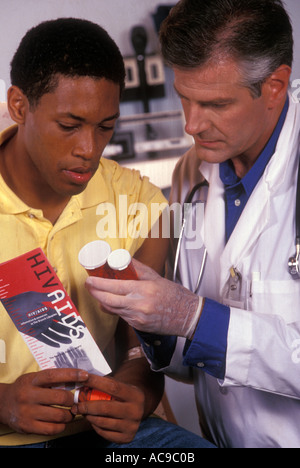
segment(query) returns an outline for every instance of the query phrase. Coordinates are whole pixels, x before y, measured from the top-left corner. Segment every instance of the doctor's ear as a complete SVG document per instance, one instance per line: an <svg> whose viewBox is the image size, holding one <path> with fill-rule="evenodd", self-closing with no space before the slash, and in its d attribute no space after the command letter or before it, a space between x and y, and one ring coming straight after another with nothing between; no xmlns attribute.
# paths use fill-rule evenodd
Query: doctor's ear
<svg viewBox="0 0 300 468"><path fill-rule="evenodd" d="M268 95L269 109L271 109L282 103L282 101L286 99L286 97L289 85L290 78L292 70L288 65L282 65L277 69L271 75L264 83L262 88L263 90L263 95L265 92L267 97Z"/></svg>
<svg viewBox="0 0 300 468"><path fill-rule="evenodd" d="M26 111L29 107L28 101L21 89L16 86L11 86L7 93L7 106L11 117L17 124L21 125L25 123Z"/></svg>

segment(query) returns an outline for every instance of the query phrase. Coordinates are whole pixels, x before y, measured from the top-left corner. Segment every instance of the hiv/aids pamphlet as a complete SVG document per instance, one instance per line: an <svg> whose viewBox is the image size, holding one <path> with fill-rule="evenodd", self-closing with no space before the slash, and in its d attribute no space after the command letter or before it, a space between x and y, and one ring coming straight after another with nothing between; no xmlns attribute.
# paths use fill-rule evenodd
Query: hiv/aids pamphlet
<svg viewBox="0 0 300 468"><path fill-rule="evenodd" d="M111 370L104 357L93 339L81 317L42 250L39 248L11 260L0 265L0 299L10 317L26 343L33 355L42 370L52 368L78 368L101 376L109 374Z"/></svg>

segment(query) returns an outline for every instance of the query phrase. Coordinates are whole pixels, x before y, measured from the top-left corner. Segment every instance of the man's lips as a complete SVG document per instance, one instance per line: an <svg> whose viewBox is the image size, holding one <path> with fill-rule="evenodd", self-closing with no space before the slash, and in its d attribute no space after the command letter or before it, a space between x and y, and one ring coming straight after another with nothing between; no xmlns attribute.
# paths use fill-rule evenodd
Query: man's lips
<svg viewBox="0 0 300 468"><path fill-rule="evenodd" d="M199 138L196 137L195 140L198 145L205 147L214 147L220 144L220 140L206 140Z"/></svg>
<svg viewBox="0 0 300 468"><path fill-rule="evenodd" d="M93 176L93 172L92 169L88 169L80 167L77 168L65 169L64 168L63 172L68 179L72 182L80 185L83 184L87 184Z"/></svg>

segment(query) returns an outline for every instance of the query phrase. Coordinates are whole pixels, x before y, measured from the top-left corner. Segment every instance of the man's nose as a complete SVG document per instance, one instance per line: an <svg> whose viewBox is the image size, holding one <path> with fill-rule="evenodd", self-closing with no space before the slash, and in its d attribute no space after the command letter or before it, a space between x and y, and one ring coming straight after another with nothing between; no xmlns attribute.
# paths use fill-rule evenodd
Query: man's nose
<svg viewBox="0 0 300 468"><path fill-rule="evenodd" d="M210 129L211 123L209 119L205 110L200 105L194 104L196 105L190 105L185 111L185 116L186 122L185 129L186 133L192 136L202 133Z"/></svg>
<svg viewBox="0 0 300 468"><path fill-rule="evenodd" d="M98 153L98 147L97 140L94 129L86 129L82 130L78 136L77 144L74 148L73 153L76 156L86 160L90 160L94 158Z"/></svg>

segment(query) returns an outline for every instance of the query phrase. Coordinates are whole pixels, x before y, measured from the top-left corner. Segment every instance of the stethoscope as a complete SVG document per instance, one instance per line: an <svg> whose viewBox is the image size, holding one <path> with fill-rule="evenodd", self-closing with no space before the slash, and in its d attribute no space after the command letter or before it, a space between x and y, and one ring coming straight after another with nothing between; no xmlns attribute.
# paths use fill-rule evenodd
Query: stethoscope
<svg viewBox="0 0 300 468"><path fill-rule="evenodd" d="M187 222L186 213L185 209L183 207L182 224L178 239L175 256L173 271L173 282L176 282L176 278L178 270L180 253L182 244ZM200 286L204 271L207 258L207 250L205 247L201 263L197 280L196 285L193 291L196 294ZM204 187L208 187L208 182L204 180L193 187L193 188L186 198L185 202L183 206L191 204L195 195L197 191Z"/></svg>
<svg viewBox="0 0 300 468"><path fill-rule="evenodd" d="M295 239L296 253L293 257L290 258L288 264L289 272L294 280L300 279L300 163L299 166L297 184L296 207L295 219L296 237Z"/></svg>
<svg viewBox="0 0 300 468"><path fill-rule="evenodd" d="M295 241L296 251L295 255L289 258L288 265L288 270L293 279L300 279L300 163L299 167L297 183L296 208L295 219L295 226L296 234ZM175 255L173 275L173 280L175 283L178 270L180 253L187 222L185 214L185 210L183 210L182 225L179 236ZM207 250L205 247L195 288L193 292L196 293L200 286L204 271L207 258ZM192 201L197 191L204 187L208 187L208 181L201 181L203 182L196 184L186 198L185 204L189 204L193 202Z"/></svg>

